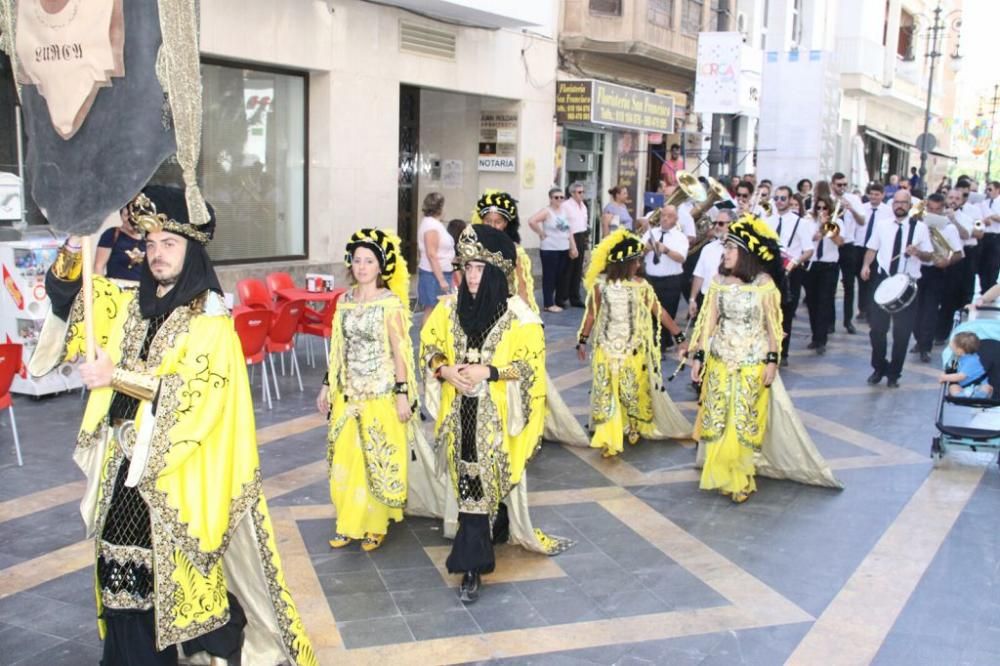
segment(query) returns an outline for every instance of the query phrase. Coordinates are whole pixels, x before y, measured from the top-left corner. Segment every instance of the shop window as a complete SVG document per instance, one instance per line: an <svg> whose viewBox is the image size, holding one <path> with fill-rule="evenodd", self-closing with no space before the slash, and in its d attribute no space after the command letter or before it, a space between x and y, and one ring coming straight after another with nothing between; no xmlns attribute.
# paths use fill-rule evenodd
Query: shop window
<svg viewBox="0 0 1000 666"><path fill-rule="evenodd" d="M649 23L658 27L669 29L672 27L672 0L648 0L647 17Z"/></svg>
<svg viewBox="0 0 1000 666"><path fill-rule="evenodd" d="M621 16L622 12L622 0L589 0L589 8L591 13L598 14L616 16Z"/></svg>
<svg viewBox="0 0 1000 666"><path fill-rule="evenodd" d="M684 0L682 20L682 31L688 34L696 34L701 31L704 0Z"/></svg>
<svg viewBox="0 0 1000 666"><path fill-rule="evenodd" d="M902 9L900 19L899 37L897 48L897 55L905 61L910 61L914 60L914 40L916 28L915 23L914 16Z"/></svg>
<svg viewBox="0 0 1000 666"><path fill-rule="evenodd" d="M206 200L214 207L217 219L215 238L208 248L212 260L231 263L305 257L307 237L307 153L306 138L308 89L306 75L298 72L207 60L201 66L203 90L203 127L198 179ZM179 184L179 167L172 158L160 168L153 181Z"/></svg>

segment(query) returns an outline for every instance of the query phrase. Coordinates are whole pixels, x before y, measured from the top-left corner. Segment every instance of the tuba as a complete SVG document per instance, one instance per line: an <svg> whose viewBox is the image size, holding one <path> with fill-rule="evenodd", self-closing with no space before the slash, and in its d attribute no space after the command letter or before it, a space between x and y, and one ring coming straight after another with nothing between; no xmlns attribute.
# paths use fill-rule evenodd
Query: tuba
<svg viewBox="0 0 1000 666"><path fill-rule="evenodd" d="M709 186L706 198L692 209L691 214L695 221L696 233L696 240L689 249L688 256L693 256L707 243L711 240L712 220L707 216L708 211L720 201L732 199L725 187L714 178L708 177Z"/></svg>
<svg viewBox="0 0 1000 666"><path fill-rule="evenodd" d="M663 204L649 215L648 220L650 227L659 223L660 210L664 206L671 205L676 207L689 200L699 203L704 202L708 196L704 188L695 176L684 170L677 171L678 187L665 199Z"/></svg>
<svg viewBox="0 0 1000 666"><path fill-rule="evenodd" d="M926 212L922 201L914 207L915 212L911 212L911 218L921 219L928 227L933 250L933 257L932 262L949 261L954 253L953 249L941 230L949 223L948 218L942 215Z"/></svg>

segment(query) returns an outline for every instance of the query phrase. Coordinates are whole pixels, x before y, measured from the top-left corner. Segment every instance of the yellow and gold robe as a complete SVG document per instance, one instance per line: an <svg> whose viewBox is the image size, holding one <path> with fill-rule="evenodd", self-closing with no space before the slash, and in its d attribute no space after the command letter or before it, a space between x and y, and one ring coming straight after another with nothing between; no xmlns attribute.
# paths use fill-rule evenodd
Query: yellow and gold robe
<svg viewBox="0 0 1000 666"><path fill-rule="evenodd" d="M415 413L407 423L400 422L396 410L394 354L400 354L405 361L410 403L417 402L408 308L390 291L384 296L367 303L355 303L348 293L339 303L332 325L328 378L331 413L328 454L331 498L337 510L337 533L355 539L363 538L367 534L386 534L390 522L401 522L408 495L407 468L410 448L416 448L419 416Z"/></svg>
<svg viewBox="0 0 1000 666"><path fill-rule="evenodd" d="M125 448L132 449L128 484L134 484L149 510L151 532L157 650L201 636L225 624L229 618L227 590L239 598L248 618L243 652L245 663L312 665L317 661L285 582L267 505L262 490L251 395L241 344L221 297L209 291L186 305L177 307L160 327L143 362L139 355L148 327L139 310L137 290L125 290L103 277L94 277L94 328L96 341L118 367L159 382L156 401L141 400L134 426L135 438L124 447L108 425L113 388L96 389L89 396L73 457L88 478L81 510L89 535L101 536L118 470L126 460ZM84 352L83 292L79 293L66 323L50 313L29 368L36 376ZM96 585L99 618L103 607L100 587ZM104 637L103 621L98 620L100 635Z"/></svg>
<svg viewBox="0 0 1000 666"><path fill-rule="evenodd" d="M587 309L594 314L594 324L590 334L593 383L591 394L591 422L594 433L590 445L614 455L622 451L625 436L633 445L640 439L690 439L692 428L663 389L659 341L659 326L653 325L660 306L652 287L645 280L626 280L611 282L601 277L588 294Z"/></svg>
<svg viewBox="0 0 1000 666"><path fill-rule="evenodd" d="M493 326L476 356L475 362L496 367L502 378L480 388L477 412L477 473L483 488L482 500L472 505L457 506L459 472L461 453L460 396L454 386L433 377L428 363L439 357L448 365L472 361L467 338L458 321L455 296L441 299L421 330L421 358L428 369L425 379L425 406L435 419L435 446L445 454L451 489L445 511L446 533L455 533L458 511L495 514L502 500L508 503L511 539L528 549L549 554L563 552L572 542L545 535L541 530L532 528L528 512L525 475L527 464L540 446L544 426L546 385L544 337L540 319L518 295L508 299L508 309Z"/></svg>

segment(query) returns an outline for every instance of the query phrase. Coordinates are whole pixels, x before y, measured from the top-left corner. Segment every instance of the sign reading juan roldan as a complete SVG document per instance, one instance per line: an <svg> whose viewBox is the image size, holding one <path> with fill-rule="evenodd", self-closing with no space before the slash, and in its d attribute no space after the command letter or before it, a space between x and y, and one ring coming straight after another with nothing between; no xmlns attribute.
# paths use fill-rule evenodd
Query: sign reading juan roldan
<svg viewBox="0 0 1000 666"><path fill-rule="evenodd" d="M591 122L596 124L620 127L650 132L673 133L674 98L595 80L572 81L557 81L556 108L557 121L561 123Z"/></svg>

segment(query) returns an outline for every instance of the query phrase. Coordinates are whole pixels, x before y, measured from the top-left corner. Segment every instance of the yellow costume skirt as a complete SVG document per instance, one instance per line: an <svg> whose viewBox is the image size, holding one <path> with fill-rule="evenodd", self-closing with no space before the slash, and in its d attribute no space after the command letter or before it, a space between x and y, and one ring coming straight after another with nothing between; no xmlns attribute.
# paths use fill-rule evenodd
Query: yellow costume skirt
<svg viewBox="0 0 1000 666"><path fill-rule="evenodd" d="M395 396L390 395L351 404L341 400L335 405L331 420L329 461L330 465L330 494L337 513L336 533L355 539L363 538L367 534L386 534L390 520L401 523L406 500L409 424L400 422L395 410Z"/></svg>
<svg viewBox="0 0 1000 666"><path fill-rule="evenodd" d="M760 450L767 427L770 389L763 385L764 363L731 368L716 358L708 357L703 377L702 400L696 424L695 438L701 441L705 450L705 459L700 482L700 489L716 489L727 495L754 492L756 488L755 480L754 453Z"/></svg>
<svg viewBox="0 0 1000 666"><path fill-rule="evenodd" d="M653 422L652 396L649 378L647 357L643 354L629 354L620 359L609 357L600 347L595 347L592 360L593 380L591 399L591 421L594 432L589 446L606 450L610 454L614 455L623 452L624 437L627 433L630 443L635 444L640 437L652 434L655 430Z"/></svg>

